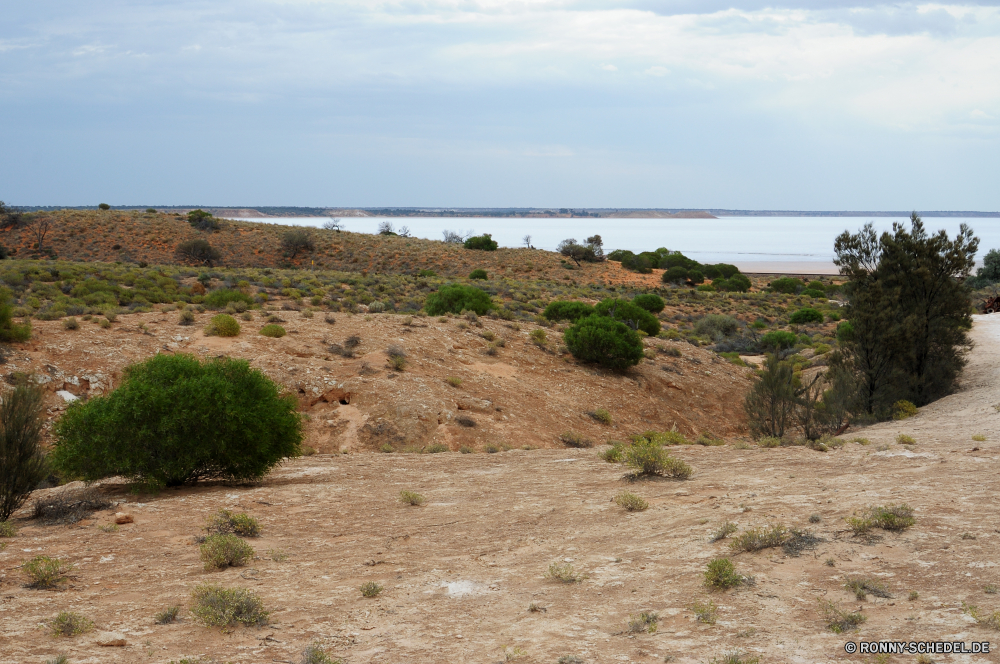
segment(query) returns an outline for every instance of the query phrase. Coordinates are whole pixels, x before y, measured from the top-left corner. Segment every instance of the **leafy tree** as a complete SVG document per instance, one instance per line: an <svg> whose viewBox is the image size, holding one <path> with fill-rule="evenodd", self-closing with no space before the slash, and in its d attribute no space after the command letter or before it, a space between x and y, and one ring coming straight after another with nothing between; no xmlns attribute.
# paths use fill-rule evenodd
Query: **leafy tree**
<svg viewBox="0 0 1000 664"><path fill-rule="evenodd" d="M575 238L569 238L560 242L557 249L562 255L567 257L574 261L579 266L581 261L592 262L596 262L598 259L592 246L579 244Z"/></svg>
<svg viewBox="0 0 1000 664"><path fill-rule="evenodd" d="M742 292L748 292L751 286L749 278L740 273L736 273L728 278L714 280L712 284L716 289L721 291Z"/></svg>
<svg viewBox="0 0 1000 664"><path fill-rule="evenodd" d="M43 426L44 395L39 387L22 382L0 397L0 524L8 519L17 511L47 474L47 465L41 444Z"/></svg>
<svg viewBox="0 0 1000 664"><path fill-rule="evenodd" d="M23 213L19 208L7 205L2 201L0 201L0 230L6 230L18 227L23 223L24 218Z"/></svg>
<svg viewBox="0 0 1000 664"><path fill-rule="evenodd" d="M388 221L383 221L379 223L378 232L379 235L388 236L396 236L397 234L392 223Z"/></svg>
<svg viewBox="0 0 1000 664"><path fill-rule="evenodd" d="M32 335L32 329L30 320L26 320L24 324L17 324L13 322L13 307L12 303L13 295L9 289L5 287L0 287L0 341L5 342L21 342L28 341Z"/></svg>
<svg viewBox="0 0 1000 664"><path fill-rule="evenodd" d="M759 373L758 379L751 388L744 400L744 407L752 433L755 438L766 436L781 438L792 425L796 406L796 381L791 365L787 362L779 360L777 355L769 354L766 358L764 367Z"/></svg>
<svg viewBox="0 0 1000 664"><path fill-rule="evenodd" d="M763 335L760 340L760 343L763 348L768 348L772 349L776 352L794 346L797 340L796 335L790 332L779 330L773 330Z"/></svg>
<svg viewBox="0 0 1000 664"><path fill-rule="evenodd" d="M476 287L458 284L442 286L436 293L429 294L425 303L425 310L432 315L439 315L447 313L460 313L467 310L473 311L478 315L483 315L493 308L493 304L488 294Z"/></svg>
<svg viewBox="0 0 1000 664"><path fill-rule="evenodd" d="M619 299L605 299L595 307L595 314L603 316L607 316L622 322L635 331L640 329L650 336L655 336L660 333L661 326L659 320L649 312L630 301Z"/></svg>
<svg viewBox="0 0 1000 664"><path fill-rule="evenodd" d="M614 370L624 370L639 363L643 357L643 345L636 332L623 323L606 316L593 315L582 319L564 332L564 340L571 353L578 359L587 362L594 362Z"/></svg>
<svg viewBox="0 0 1000 664"><path fill-rule="evenodd" d="M918 215L912 213L909 230L902 223L895 223L892 231L878 236L870 222L855 235L845 231L835 242L836 260L842 274L848 277L846 314L851 326L850 338L844 345L850 364L858 374L859 400L865 413L883 416L894 401L905 399L921 406L952 392L965 361L963 349L968 347L971 318L967 289L963 283L972 270L979 241L965 223L952 241L944 230L929 235Z"/></svg>
<svg viewBox="0 0 1000 664"><path fill-rule="evenodd" d="M257 481L287 457L299 455L303 429L294 395L283 395L281 387L243 360L219 357L203 364L191 355L160 355L126 369L120 386L110 394L72 403L54 427L56 441L51 456L53 465L66 475L88 481L119 475L151 486L174 486L211 478L233 481Z"/></svg>
<svg viewBox="0 0 1000 664"><path fill-rule="evenodd" d="M495 251L498 247L498 243L492 239L491 234L482 234L484 235L470 237L464 241L464 247L468 249L488 251Z"/></svg>
<svg viewBox="0 0 1000 664"><path fill-rule="evenodd" d="M641 294L633 298L632 302L638 306L653 314L661 313L665 306L664 300L658 295L654 293L647 293L645 294Z"/></svg>
<svg viewBox="0 0 1000 664"><path fill-rule="evenodd" d="M586 239L586 246L592 251L596 261L601 261L605 260L603 248L603 241L601 235L597 234Z"/></svg>
<svg viewBox="0 0 1000 664"><path fill-rule="evenodd" d="M214 231L218 230L220 226L219 221L211 214L200 209L196 209L189 212L187 216L189 224L198 230L207 231Z"/></svg>
<svg viewBox="0 0 1000 664"><path fill-rule="evenodd" d="M824 319L822 313L814 308L804 307L792 313L788 320L792 324L822 323Z"/></svg>
<svg viewBox="0 0 1000 664"><path fill-rule="evenodd" d="M568 301L554 301L549 303L542 314L546 319L554 321L561 320L568 320L574 322L582 318L592 315L594 312L594 307L584 302Z"/></svg>
<svg viewBox="0 0 1000 664"><path fill-rule="evenodd" d="M105 211L110 210L110 205L105 203L101 203L98 207L100 210Z"/></svg>
<svg viewBox="0 0 1000 664"><path fill-rule="evenodd" d="M300 229L294 229L283 234L281 242L282 248L288 253L290 258L294 259L301 251L314 251L314 242L311 235L308 231Z"/></svg>
<svg viewBox="0 0 1000 664"><path fill-rule="evenodd" d="M989 285L1000 281L1000 252L996 249L991 249L985 256L983 260L983 266L978 269L976 275L977 285Z"/></svg>
<svg viewBox="0 0 1000 664"><path fill-rule="evenodd" d="M669 268L662 274L662 281L665 283L681 283L687 280L688 269L678 265Z"/></svg>
<svg viewBox="0 0 1000 664"><path fill-rule="evenodd" d="M212 266L221 256L220 252L211 246L209 242L201 238L197 238L180 243L175 251L179 256L184 259L201 265Z"/></svg>

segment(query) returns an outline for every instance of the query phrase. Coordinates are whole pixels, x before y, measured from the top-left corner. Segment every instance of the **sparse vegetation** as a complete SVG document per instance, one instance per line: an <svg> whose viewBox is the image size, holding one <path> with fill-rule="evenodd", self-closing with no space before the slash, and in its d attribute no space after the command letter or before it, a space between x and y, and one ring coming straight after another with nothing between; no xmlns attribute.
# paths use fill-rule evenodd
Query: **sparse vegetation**
<svg viewBox="0 0 1000 664"><path fill-rule="evenodd" d="M253 547L237 536L232 534L212 534L207 537L200 547L200 555L206 570L221 569L245 565L254 555Z"/></svg>
<svg viewBox="0 0 1000 664"><path fill-rule="evenodd" d="M859 612L852 612L842 609L831 601L819 599L821 617L827 624L828 629L836 634L840 634L855 629L867 620L866 616Z"/></svg>
<svg viewBox="0 0 1000 664"><path fill-rule="evenodd" d="M884 598L890 598L893 596L889 591L889 587L887 583L875 580L865 577L849 577L843 586L848 590L853 593L858 600L865 600L869 593L877 597Z"/></svg>
<svg viewBox="0 0 1000 664"><path fill-rule="evenodd" d="M74 567L65 563L61 560L43 555L38 555L22 564L22 569L29 579L28 587L39 589L56 589Z"/></svg>
<svg viewBox="0 0 1000 664"><path fill-rule="evenodd" d="M87 632L93 629L94 625L93 621L79 613L73 612L63 611L49 622L50 631L53 636L62 637L70 637L79 635Z"/></svg>
<svg viewBox="0 0 1000 664"><path fill-rule="evenodd" d="M193 615L205 625L225 629L238 625L262 627L268 623L269 612L264 609L263 601L254 591L243 588L226 588L217 585L205 584L196 587L192 594L195 604L191 610Z"/></svg>
<svg viewBox="0 0 1000 664"><path fill-rule="evenodd" d="M222 509L210 518L206 530L211 533L222 534L234 534L243 537L258 537L261 533L261 527L257 519L245 513L235 513Z"/></svg>
<svg viewBox="0 0 1000 664"><path fill-rule="evenodd" d="M914 525L913 509L904 503L899 505L893 504L885 506L873 506L866 508L858 515L852 516L845 519L855 536L868 536L871 530L877 528L889 531L903 531Z"/></svg>
<svg viewBox="0 0 1000 664"><path fill-rule="evenodd" d="M599 408L587 414L589 414L595 421L610 427L613 423L613 419L609 411L603 408Z"/></svg>
<svg viewBox="0 0 1000 664"><path fill-rule="evenodd" d="M327 654L319 643L306 646L299 661L295 664L343 664L341 659L334 659Z"/></svg>
<svg viewBox="0 0 1000 664"><path fill-rule="evenodd" d="M460 387L463 382L461 378L455 377L448 377L446 380L447 384L455 388Z"/></svg>
<svg viewBox="0 0 1000 664"><path fill-rule="evenodd" d="M568 447L575 448L589 448L594 446L594 441L578 433L570 431L566 431L560 435L560 441Z"/></svg>
<svg viewBox="0 0 1000 664"><path fill-rule="evenodd" d="M706 602L696 601L691 605L691 610L698 622L713 625L717 622L718 608L713 601L709 600Z"/></svg>
<svg viewBox="0 0 1000 664"><path fill-rule="evenodd" d="M738 529L735 523L729 522L724 522L713 534L708 541L713 542L713 543L723 539L736 532Z"/></svg>
<svg viewBox="0 0 1000 664"><path fill-rule="evenodd" d="M388 364L393 370L403 372L407 364L407 356L404 350L399 345L390 345L386 351Z"/></svg>
<svg viewBox="0 0 1000 664"><path fill-rule="evenodd" d="M624 463L635 470L634 476L637 477L654 475L679 479L688 479L693 472L691 467L684 462L671 456L659 445L645 439L641 439L623 450L622 457Z"/></svg>
<svg viewBox="0 0 1000 664"><path fill-rule="evenodd" d="M729 547L735 551L754 552L768 548L782 546L790 536L788 529L779 523L768 526L761 526L747 530L733 539Z"/></svg>
<svg viewBox="0 0 1000 664"><path fill-rule="evenodd" d="M967 604L963 602L962 606L963 612L968 614L979 625L989 628L993 630L1000 631L1000 610L989 612L982 611L976 606Z"/></svg>
<svg viewBox="0 0 1000 664"><path fill-rule="evenodd" d="M638 495L628 491L620 491L614 498L614 503L630 512L643 511L649 507L648 502Z"/></svg>
<svg viewBox="0 0 1000 664"><path fill-rule="evenodd" d="M360 591L363 597L368 598L373 598L378 596L383 591L383 587L375 581L368 581L360 586Z"/></svg>
<svg viewBox="0 0 1000 664"><path fill-rule="evenodd" d="M175 622L179 614L180 608L179 606L171 606L158 613L154 616L154 622L157 624L167 624Z"/></svg>
<svg viewBox="0 0 1000 664"><path fill-rule="evenodd" d="M649 633L651 634L656 632L659 619L658 613L649 611L643 611L637 614L630 615L628 623L628 631L632 633Z"/></svg>
<svg viewBox="0 0 1000 664"><path fill-rule="evenodd" d="M724 654L721 658L713 658L709 664L760 664L760 657L753 655L748 655L738 650L734 650Z"/></svg>
<svg viewBox="0 0 1000 664"><path fill-rule="evenodd" d="M910 436L905 434L899 434L896 438L896 443L903 445L916 445L916 440Z"/></svg>
<svg viewBox="0 0 1000 664"><path fill-rule="evenodd" d="M735 566L729 558L716 558L709 562L704 573L704 584L710 588L720 590L725 590L739 586L745 583L748 579L736 572Z"/></svg>
<svg viewBox="0 0 1000 664"><path fill-rule="evenodd" d="M146 485L175 486L205 478L237 480L258 480L285 458L298 456L302 433L297 401L292 395L283 396L281 387L243 360L220 358L201 363L192 356L161 354L126 369L120 386L111 393L71 404L55 426L56 443L51 456L55 467L66 475L90 481L118 475Z"/></svg>
<svg viewBox="0 0 1000 664"><path fill-rule="evenodd" d="M892 411L892 419L897 420L907 419L914 416L918 413L918 408L912 402L905 400L899 400L893 404Z"/></svg>
<svg viewBox="0 0 1000 664"><path fill-rule="evenodd" d="M425 497L418 493L407 490L402 490L400 493L400 502L413 506L422 506L426 501Z"/></svg>
<svg viewBox="0 0 1000 664"><path fill-rule="evenodd" d="M586 577L584 574L576 572L572 564L567 562L554 562L549 565L546 575L546 578L564 583L577 583L583 581Z"/></svg>

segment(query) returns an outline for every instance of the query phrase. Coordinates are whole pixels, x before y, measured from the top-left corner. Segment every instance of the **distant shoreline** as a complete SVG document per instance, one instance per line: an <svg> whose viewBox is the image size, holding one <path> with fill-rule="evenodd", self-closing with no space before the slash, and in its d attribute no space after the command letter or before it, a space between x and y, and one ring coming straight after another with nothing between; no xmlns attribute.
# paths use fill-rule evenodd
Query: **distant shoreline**
<svg viewBox="0 0 1000 664"><path fill-rule="evenodd" d="M202 209L219 217L268 218L320 217L446 217L469 218L631 218L694 219L710 219L724 217L908 217L911 211L828 211L782 210L690 209L666 208L444 208L394 207L387 208L241 206L226 207L214 206L169 206L138 205L134 206L112 206L113 210L126 211L153 208L162 212L176 212L184 214L193 209ZM917 211L924 218L1000 218L1000 211ZM98 206L18 206L27 212L62 210L95 210Z"/></svg>

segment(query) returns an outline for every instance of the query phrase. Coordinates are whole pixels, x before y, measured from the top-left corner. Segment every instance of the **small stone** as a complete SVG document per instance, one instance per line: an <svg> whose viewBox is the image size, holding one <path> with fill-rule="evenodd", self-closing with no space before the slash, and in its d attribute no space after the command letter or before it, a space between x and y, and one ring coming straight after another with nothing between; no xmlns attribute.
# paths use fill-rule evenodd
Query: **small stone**
<svg viewBox="0 0 1000 664"><path fill-rule="evenodd" d="M107 647L123 647L127 645L127 642L123 634L115 632L104 632L99 634L96 641L98 646Z"/></svg>
<svg viewBox="0 0 1000 664"><path fill-rule="evenodd" d="M119 512L115 514L115 523L120 525L134 522L132 515L123 512Z"/></svg>
<svg viewBox="0 0 1000 664"><path fill-rule="evenodd" d="M60 390L55 393L59 396L67 403L72 402L78 400L78 397L70 392L65 390Z"/></svg>

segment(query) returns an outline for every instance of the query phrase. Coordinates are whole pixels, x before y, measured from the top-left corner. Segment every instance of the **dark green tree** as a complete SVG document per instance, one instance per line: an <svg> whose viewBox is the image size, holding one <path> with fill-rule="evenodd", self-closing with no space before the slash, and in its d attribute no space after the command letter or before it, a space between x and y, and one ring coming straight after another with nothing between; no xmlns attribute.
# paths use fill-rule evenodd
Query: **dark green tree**
<svg viewBox="0 0 1000 664"><path fill-rule="evenodd" d="M774 354L768 354L766 358L764 367L758 374L758 378L745 397L744 408L752 434L756 438L767 436L781 438L793 424L797 405L797 386L792 367L788 362L782 361Z"/></svg>
<svg viewBox="0 0 1000 664"><path fill-rule="evenodd" d="M179 256L184 259L200 265L212 266L221 256L220 252L211 246L209 242L201 238L197 238L183 242L177 247L176 251Z"/></svg>
<svg viewBox="0 0 1000 664"><path fill-rule="evenodd" d="M495 251L498 247L498 243L492 239L491 234L482 234L484 235L470 237L464 241L464 247L468 249L488 251Z"/></svg>
<svg viewBox="0 0 1000 664"><path fill-rule="evenodd" d="M10 290L5 287L0 287L0 341L5 342L23 342L29 340L32 335L32 329L30 320L26 320L23 324L18 324L13 321L13 307L12 302L13 296Z"/></svg>
<svg viewBox="0 0 1000 664"><path fill-rule="evenodd" d="M593 315L580 320L564 332L564 341L575 358L587 362L594 362L611 369L621 371L639 363L643 357L643 345L637 333L623 323L606 316Z"/></svg>
<svg viewBox="0 0 1000 664"><path fill-rule="evenodd" d="M595 314L603 316L607 316L623 323L633 330L641 330L649 336L655 336L660 333L661 325L659 321L654 315L630 301L621 299L608 298L602 301L595 308Z"/></svg>
<svg viewBox="0 0 1000 664"><path fill-rule="evenodd" d="M23 382L0 397L0 522L6 521L23 504L47 473L47 465L41 446L41 440L43 425L44 395L39 387Z"/></svg>
<svg viewBox="0 0 1000 664"><path fill-rule="evenodd" d="M207 231L214 231L218 230L220 226L219 221L211 214L200 209L196 209L189 212L187 216L189 224L198 230Z"/></svg>
<svg viewBox="0 0 1000 664"><path fill-rule="evenodd" d="M300 229L294 229L283 234L281 244L282 248L288 253L289 257L293 259L301 252L314 250L314 242L311 235L308 231Z"/></svg>

